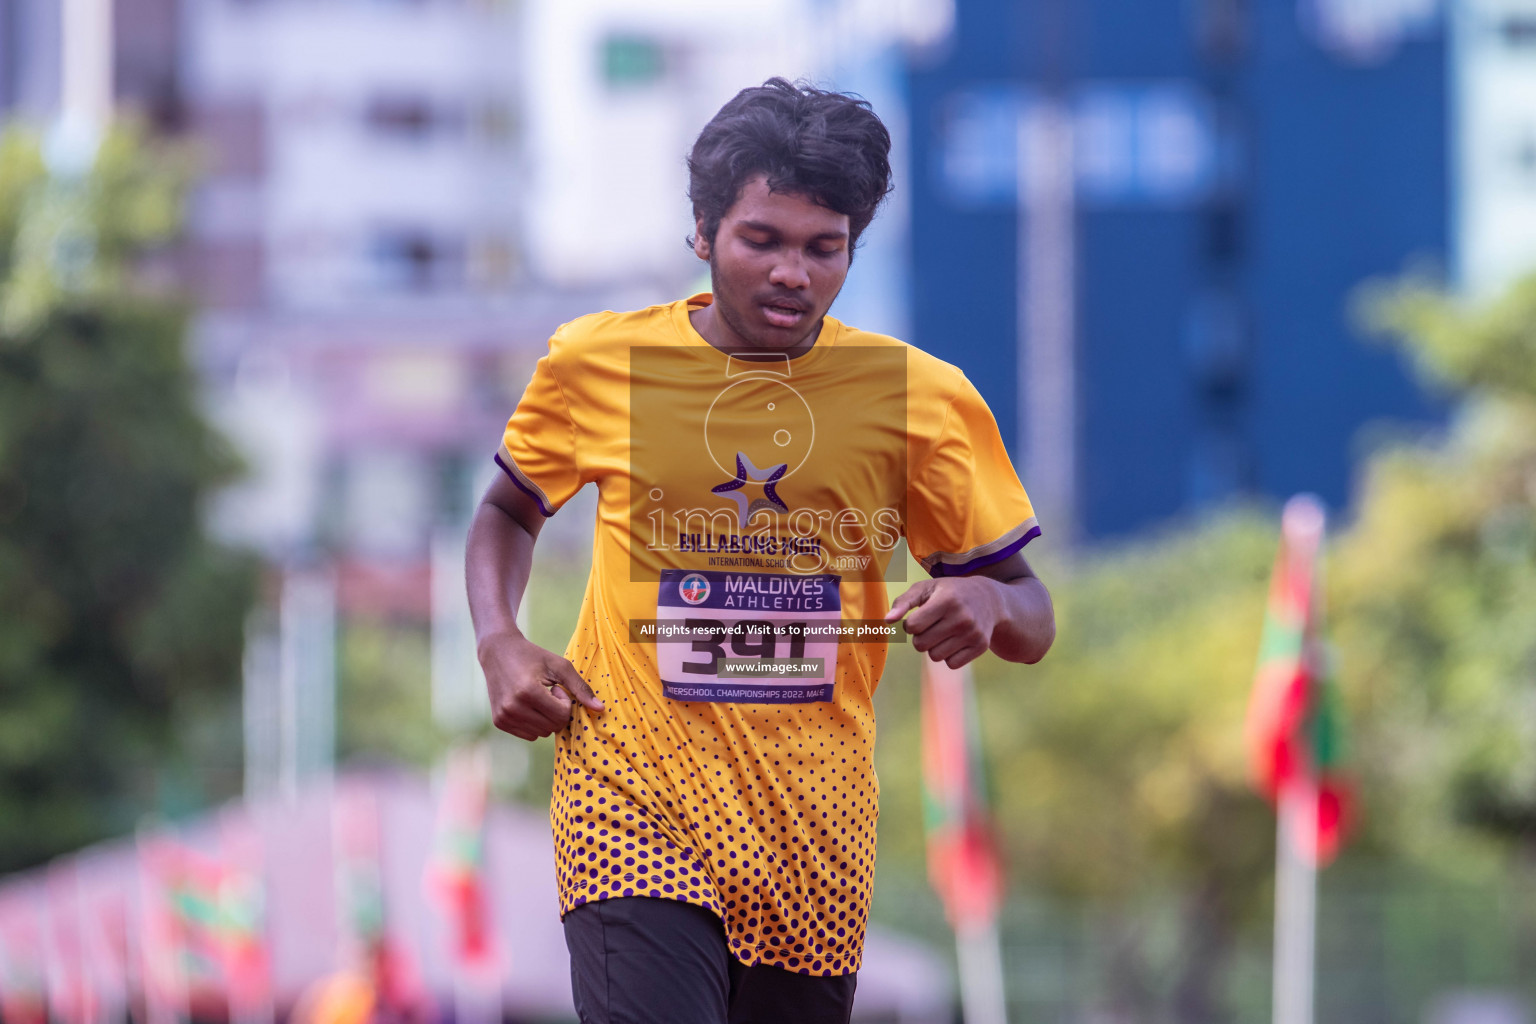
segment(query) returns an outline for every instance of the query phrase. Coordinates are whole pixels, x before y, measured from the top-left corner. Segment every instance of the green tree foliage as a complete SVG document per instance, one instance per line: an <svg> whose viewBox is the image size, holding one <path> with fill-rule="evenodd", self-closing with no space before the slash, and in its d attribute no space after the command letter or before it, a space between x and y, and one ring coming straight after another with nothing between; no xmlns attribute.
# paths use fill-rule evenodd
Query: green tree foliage
<svg viewBox="0 0 1536 1024"><path fill-rule="evenodd" d="M1059 637L1047 658L1036 666L1014 666L989 656L975 666L993 792L1014 873L1063 895L1091 899L1134 897L1155 874L1165 880L1210 852L1187 830L1213 792L1246 792L1242 721L1262 619L1265 583L1274 552L1273 523L1246 511L1085 558L1070 567L1037 566L1053 590ZM882 693L895 706L881 729L885 749L917 750L916 701ZM905 752L882 764L882 778L902 795L917 789L919 764ZM907 648L894 649L887 684L916 679L917 662Z"/></svg>
<svg viewBox="0 0 1536 1024"><path fill-rule="evenodd" d="M1008 864L1017 890L1049 894L1096 923L1108 1009L1128 1020L1231 1020L1229 959L1239 940L1262 946L1269 926L1275 824L1272 811L1249 787L1244 723L1279 523L1274 514L1231 509L1196 524L1083 555L1071 565L1040 565L1057 601L1057 645L1039 666L1011 666L988 657L976 665L985 739ZM1351 517L1336 522L1325 568L1327 629L1336 653L1360 812L1341 871L1414 877L1502 884L1501 854L1514 847L1528 853L1536 836L1536 449L1536 284L1536 277L1486 306L1465 306L1415 282L1377 289L1368 304L1375 327L1391 334L1423 371L1428 383L1459 400L1448 428L1377 451L1364 467ZM897 649L882 689L882 871L918 866L916 659ZM1398 928L1390 941L1408 945L1426 936Z"/></svg>
<svg viewBox="0 0 1536 1024"><path fill-rule="evenodd" d="M1001 755L993 761L1005 831L1021 872L1071 896L1122 899L1142 894L1148 881L1172 881L1202 871L1262 867L1267 854L1251 832L1268 833L1267 811L1249 795L1242 725L1263 613L1264 592L1276 541L1271 520L1255 514L1233 514L1090 560L1063 580L1057 596L1060 639L1048 659L1031 670L989 660L977 675L985 699L1008 700L1014 721L988 715L988 741Z"/></svg>
<svg viewBox="0 0 1536 1024"><path fill-rule="evenodd" d="M127 828L169 790L220 796L187 769L186 735L212 735L191 722L211 706L228 706L238 690L243 623L254 596L254 563L211 542L201 527L201 504L211 490L234 477L239 462L198 410L195 381L184 350L186 312L178 302L149 292L134 279L145 255L174 234L187 162L174 152L149 147L130 129L106 137L89 172L74 178L50 174L37 139L15 128L0 136L0 708L0 871L15 869Z"/></svg>
<svg viewBox="0 0 1536 1024"><path fill-rule="evenodd" d="M1052 652L1037 666L1015 666L987 657L974 667L993 796L1011 877L1016 889L1048 893L1070 906L1091 910L1103 923L1105 997L1126 1020L1219 1020L1217 986L1237 930L1264 914L1263 887L1273 863L1273 816L1248 785L1243 723L1276 539L1272 518L1239 510L1190 527L1088 555L1070 567L1039 564L1057 605L1058 637ZM882 855L908 852L885 845L891 817L918 814L903 806L918 785L916 760L904 754L882 760ZM915 709L887 694L894 713L882 721L882 752L918 749ZM881 688L917 671L916 660L902 653ZM1154 919L1175 929L1173 937L1145 925Z"/></svg>
<svg viewBox="0 0 1536 1024"><path fill-rule="evenodd" d="M446 742L433 721L430 688L423 683L431 676L431 655L429 630L420 624L362 618L347 622L338 631L338 665L339 705L343 712L338 723L337 754L343 764L371 758L387 759L426 770L442 755Z"/></svg>
<svg viewBox="0 0 1536 1024"><path fill-rule="evenodd" d="M1443 437L1397 447L1373 459L1366 474L1356 522L1337 545L1334 594L1342 667L1355 699L1360 768L1380 797L1370 807L1380 833L1421 859L1444 861L1450 848L1466 857L1469 838L1514 839L1529 847L1536 838L1536 595L1536 277L1485 304L1462 303L1414 281L1374 290L1367 304L1369 320L1405 345L1430 385L1458 396L1458 409Z"/></svg>

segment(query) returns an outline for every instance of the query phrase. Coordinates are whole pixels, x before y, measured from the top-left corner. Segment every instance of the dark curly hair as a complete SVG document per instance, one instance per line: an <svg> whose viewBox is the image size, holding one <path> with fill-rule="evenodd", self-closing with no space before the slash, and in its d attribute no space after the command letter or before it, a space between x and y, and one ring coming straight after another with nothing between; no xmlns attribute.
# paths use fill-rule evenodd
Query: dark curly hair
<svg viewBox="0 0 1536 1024"><path fill-rule="evenodd" d="M705 238L712 242L723 217L736 202L749 179L763 173L770 191L803 195L827 208L850 218L850 255L891 188L890 134L866 100L851 95L827 91L774 76L759 87L746 88L725 104L701 132L688 158L689 197Z"/></svg>

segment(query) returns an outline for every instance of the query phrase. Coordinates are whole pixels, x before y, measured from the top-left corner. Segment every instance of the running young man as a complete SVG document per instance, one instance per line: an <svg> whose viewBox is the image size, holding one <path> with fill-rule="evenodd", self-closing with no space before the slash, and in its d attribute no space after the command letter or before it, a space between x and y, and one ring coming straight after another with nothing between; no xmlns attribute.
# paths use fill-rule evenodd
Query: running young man
<svg viewBox="0 0 1536 1024"><path fill-rule="evenodd" d="M897 621L918 650L958 668L989 650L1010 661L1037 662L1055 637L1051 600L1020 551L1040 531L985 403L959 370L898 340L855 330L826 315L845 280L857 242L890 188L889 134L865 101L775 80L737 94L704 129L689 158L695 253L710 266L712 293L629 313L597 313L558 330L508 425L497 460L503 470L476 511L468 546L469 597L496 726L523 739L558 736L552 814L559 893L577 1008L583 1022L845 1022L850 1014L871 892L877 809L872 698ZM514 623L541 523L589 482L599 491L592 571L574 635L562 657L531 644ZM930 574L888 605L885 573L904 564L903 541Z"/></svg>

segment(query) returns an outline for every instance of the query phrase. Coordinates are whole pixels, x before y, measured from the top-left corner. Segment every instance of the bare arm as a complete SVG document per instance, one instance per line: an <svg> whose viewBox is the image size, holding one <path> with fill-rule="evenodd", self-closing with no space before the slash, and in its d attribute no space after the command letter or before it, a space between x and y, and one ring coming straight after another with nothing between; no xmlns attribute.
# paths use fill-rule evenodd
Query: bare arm
<svg viewBox="0 0 1536 1024"><path fill-rule="evenodd" d="M1054 609L1048 592L1020 551L1009 558L965 576L923 580L907 590L893 604L886 621L903 620L917 650L955 669L970 662L989 649L1005 660L1032 664L1038 662L1050 648L1055 636Z"/></svg>
<svg viewBox="0 0 1536 1024"><path fill-rule="evenodd" d="M533 549L544 519L533 499L515 486L505 474L497 474L474 514L468 537L466 556L467 588L479 659L486 676L493 723L502 730L529 741L562 730L570 720L573 700L597 713L605 709L569 661L528 641L516 624L516 615L529 579Z"/></svg>

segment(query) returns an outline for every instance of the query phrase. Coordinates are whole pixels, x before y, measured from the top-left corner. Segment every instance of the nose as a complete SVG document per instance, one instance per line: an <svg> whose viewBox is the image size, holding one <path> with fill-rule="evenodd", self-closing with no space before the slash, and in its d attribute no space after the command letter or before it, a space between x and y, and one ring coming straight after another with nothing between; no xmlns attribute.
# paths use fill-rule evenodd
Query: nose
<svg viewBox="0 0 1536 1024"><path fill-rule="evenodd" d="M809 277L802 254L797 251L788 251L776 262L770 272L769 279L770 283L777 286L794 289L808 288Z"/></svg>

